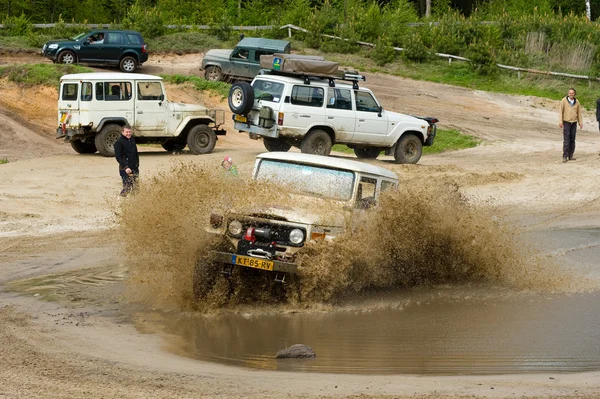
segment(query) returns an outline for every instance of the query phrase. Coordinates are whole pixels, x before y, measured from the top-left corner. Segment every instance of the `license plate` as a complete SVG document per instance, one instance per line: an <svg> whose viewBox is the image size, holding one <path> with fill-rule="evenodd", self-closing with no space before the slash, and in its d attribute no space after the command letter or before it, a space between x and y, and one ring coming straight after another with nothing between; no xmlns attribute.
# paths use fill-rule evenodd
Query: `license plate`
<svg viewBox="0 0 600 399"><path fill-rule="evenodd" d="M247 117L240 115L235 115L234 118L236 121L244 123L247 123Z"/></svg>
<svg viewBox="0 0 600 399"><path fill-rule="evenodd" d="M61 124L65 122L67 118L67 113L61 113L60 122Z"/></svg>
<svg viewBox="0 0 600 399"><path fill-rule="evenodd" d="M232 264L264 270L273 271L274 264L272 261L244 256L236 255L232 255Z"/></svg>

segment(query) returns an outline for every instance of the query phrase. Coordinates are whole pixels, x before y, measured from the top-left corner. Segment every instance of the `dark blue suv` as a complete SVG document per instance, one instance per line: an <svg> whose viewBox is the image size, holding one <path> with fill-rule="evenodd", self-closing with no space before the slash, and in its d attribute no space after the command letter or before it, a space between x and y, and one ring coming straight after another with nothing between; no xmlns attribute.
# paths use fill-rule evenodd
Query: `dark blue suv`
<svg viewBox="0 0 600 399"><path fill-rule="evenodd" d="M54 63L71 64L78 63L97 64L118 65L123 72L132 72L148 60L147 46L140 33L135 31L102 29L81 34L70 40L56 40L48 41L43 47L42 52L45 57L52 59Z"/></svg>

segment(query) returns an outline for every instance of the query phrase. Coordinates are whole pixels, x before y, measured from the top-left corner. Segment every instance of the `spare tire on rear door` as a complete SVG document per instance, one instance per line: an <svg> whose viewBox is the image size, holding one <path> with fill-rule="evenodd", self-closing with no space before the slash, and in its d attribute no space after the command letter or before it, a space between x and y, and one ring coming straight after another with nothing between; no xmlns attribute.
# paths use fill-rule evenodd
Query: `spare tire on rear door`
<svg viewBox="0 0 600 399"><path fill-rule="evenodd" d="M250 111L254 103L254 92L253 88L249 83L245 82L237 82L232 85L230 90L228 98L228 102L230 109L234 114L247 115Z"/></svg>

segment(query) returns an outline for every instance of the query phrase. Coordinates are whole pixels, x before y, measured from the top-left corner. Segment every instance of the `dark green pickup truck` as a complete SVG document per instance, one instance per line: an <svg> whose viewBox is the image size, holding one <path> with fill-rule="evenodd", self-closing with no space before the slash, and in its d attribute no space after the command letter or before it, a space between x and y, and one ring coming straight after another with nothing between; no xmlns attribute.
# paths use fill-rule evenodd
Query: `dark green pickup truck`
<svg viewBox="0 0 600 399"><path fill-rule="evenodd" d="M257 74L260 69L260 55L271 55L275 53L290 53L290 41L259 38L243 38L236 46L233 50L225 49L214 49L207 52L203 58L202 65L200 69L205 71L204 75L207 80L218 81L243 80L252 80Z"/></svg>

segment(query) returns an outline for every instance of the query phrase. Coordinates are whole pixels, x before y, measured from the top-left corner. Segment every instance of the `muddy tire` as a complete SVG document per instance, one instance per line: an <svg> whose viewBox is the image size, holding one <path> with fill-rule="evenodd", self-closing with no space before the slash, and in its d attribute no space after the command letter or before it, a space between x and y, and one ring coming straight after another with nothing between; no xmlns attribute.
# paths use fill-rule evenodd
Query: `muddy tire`
<svg viewBox="0 0 600 399"><path fill-rule="evenodd" d="M206 80L213 81L221 81L225 78L220 67L216 66L208 66L205 71L204 76Z"/></svg>
<svg viewBox="0 0 600 399"><path fill-rule="evenodd" d="M105 126L95 137L94 143L97 149L100 154L106 157L114 157L115 155L114 145L121 135L122 130L121 126L114 124L110 124Z"/></svg>
<svg viewBox="0 0 600 399"><path fill-rule="evenodd" d="M215 146L217 138L215 132L211 128L206 125L197 125L190 130L187 137L187 144L189 149L191 153L196 155L201 154L211 153Z"/></svg>
<svg viewBox="0 0 600 399"><path fill-rule="evenodd" d="M263 143L268 152L286 152L290 150L291 146L291 145L287 143L287 142L280 138L274 138L264 137L263 139Z"/></svg>
<svg viewBox="0 0 600 399"><path fill-rule="evenodd" d="M171 152L182 152L186 145L186 143L181 141L175 140L169 140L163 143L162 142L162 146L166 151Z"/></svg>
<svg viewBox="0 0 600 399"><path fill-rule="evenodd" d="M319 155L327 156L330 154L332 146L332 141L330 136L324 131L319 129L316 129L309 132L302 141L300 145L300 149L302 153L312 154Z"/></svg>
<svg viewBox="0 0 600 399"><path fill-rule="evenodd" d="M361 159L376 159L379 155L381 153L382 149L377 147L356 147L358 148L354 148L354 152L357 157Z"/></svg>
<svg viewBox="0 0 600 399"><path fill-rule="evenodd" d="M133 56L126 56L121 59L121 60L119 64L119 67L122 72L131 73L135 71L137 67L138 66L137 61Z"/></svg>
<svg viewBox="0 0 600 399"><path fill-rule="evenodd" d="M397 163L410 164L416 164L420 160L422 153L422 142L416 135L412 134L404 134L400 139L396 145L394 156Z"/></svg>
<svg viewBox="0 0 600 399"><path fill-rule="evenodd" d="M222 266L214 262L199 260L194 267L193 278L193 292L194 300L197 301L205 298L212 289L218 277L220 277L219 268Z"/></svg>
<svg viewBox="0 0 600 399"><path fill-rule="evenodd" d="M66 51L61 52L57 58L58 63L61 64L75 64L77 60L74 52L68 50L64 50Z"/></svg>
<svg viewBox="0 0 600 399"><path fill-rule="evenodd" d="M92 154L94 153L98 150L93 142L82 142L81 140L77 139L70 142L70 143L72 147L77 153L82 154Z"/></svg>
<svg viewBox="0 0 600 399"><path fill-rule="evenodd" d="M230 109L234 114L247 115L253 107L254 101L254 91L252 87L249 83L245 82L235 82L232 86L229 92L228 101Z"/></svg>

